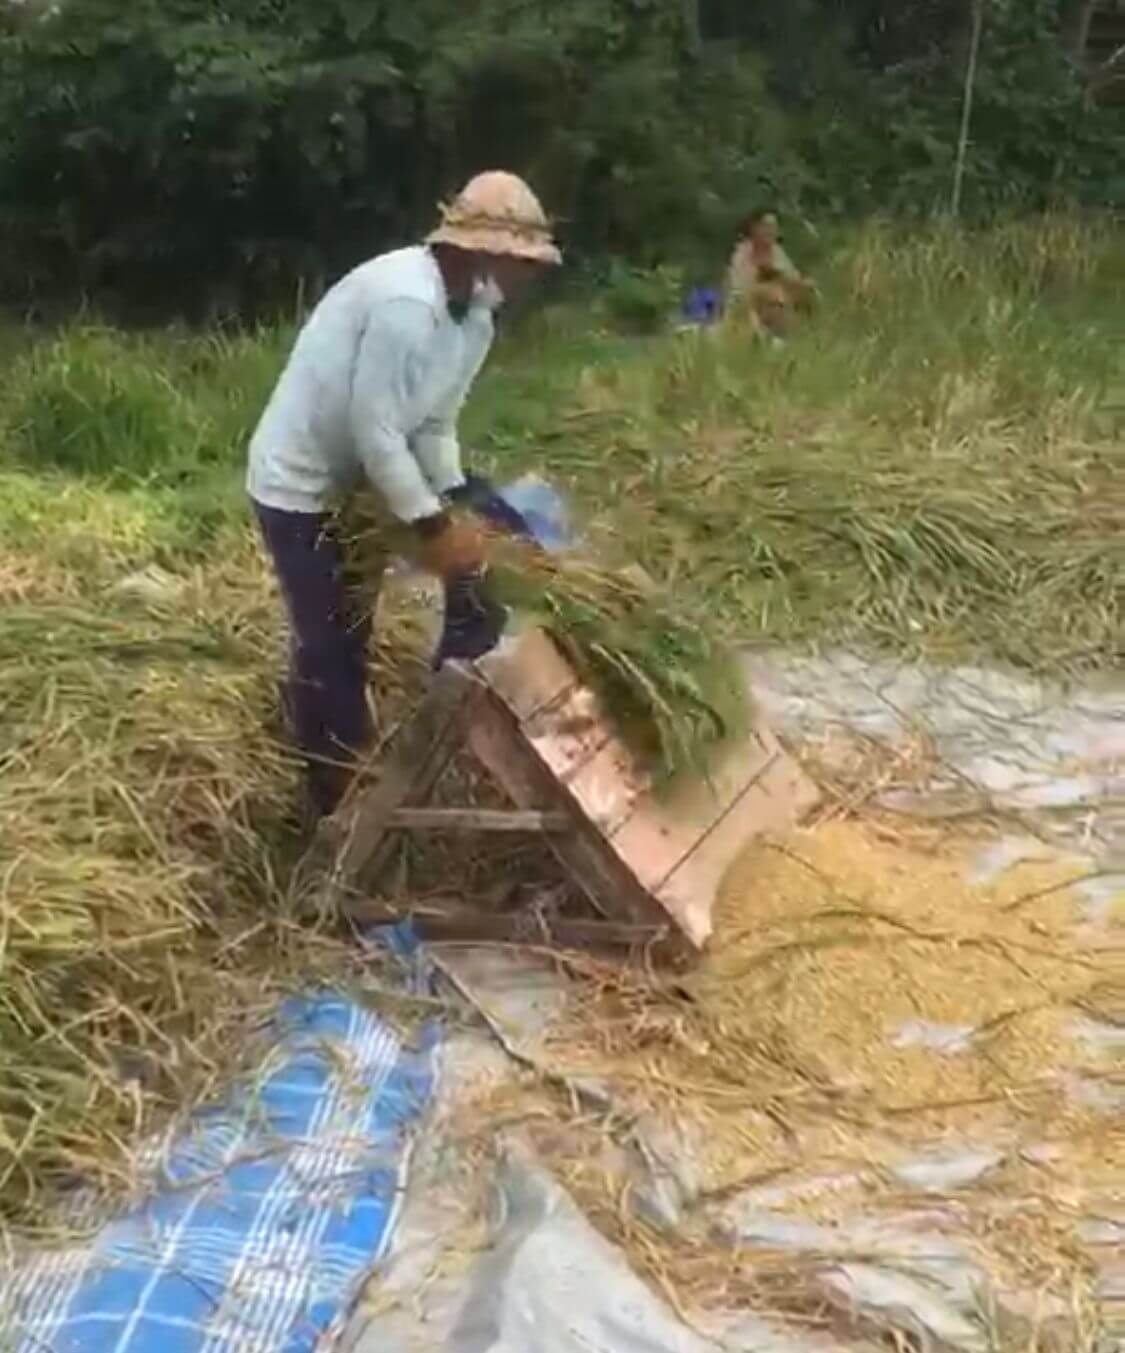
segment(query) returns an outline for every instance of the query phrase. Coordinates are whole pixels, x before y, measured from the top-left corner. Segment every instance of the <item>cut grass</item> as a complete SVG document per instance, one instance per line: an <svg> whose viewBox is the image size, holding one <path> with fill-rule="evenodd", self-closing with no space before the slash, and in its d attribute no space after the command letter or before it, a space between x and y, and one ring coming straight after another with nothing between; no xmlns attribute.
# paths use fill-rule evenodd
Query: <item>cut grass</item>
<svg viewBox="0 0 1125 1353"><path fill-rule="evenodd" d="M136 571L180 533L162 512L163 492L60 482L53 474L39 486L23 482L18 535L0 554L0 1230L52 1240L65 1234L65 1198L78 1187L105 1204L128 1196L138 1183L139 1147L149 1132L220 1093L261 1054L281 994L328 982L378 1000L383 974L331 928L295 922L286 877L300 845L291 824L297 763L276 735L275 685L283 657L282 614L269 574L243 521L223 527L222 544L202 563L183 555L176 572Z"/></svg>
<svg viewBox="0 0 1125 1353"><path fill-rule="evenodd" d="M611 525L653 577L689 605L705 606L710 625L747 639L873 644L916 657L998 660L1056 672L1111 666L1120 658L1125 507L1120 446L1125 414L1125 250L1119 237L1051 221L969 239L943 230L904 241L879 228L854 241L822 271L823 313L777 352L732 335L687 335L630 344L595 331L581 341L551 328L488 373L468 420L498 477L535 468L568 483L596 521Z"/></svg>
<svg viewBox="0 0 1125 1353"><path fill-rule="evenodd" d="M662 784L682 774L705 774L715 752L747 729L749 722L747 694L737 659L689 612L680 610L624 568L616 570L580 559L546 557L522 547L498 547L496 564L497 594L544 626L571 661L574 668L598 692L639 761Z"/></svg>
<svg viewBox="0 0 1125 1353"><path fill-rule="evenodd" d="M280 885L293 763L266 730L281 652L280 607L248 524L241 488L244 442L283 358L287 332L197 338L177 333L136 338L78 327L12 358L0 428L0 1214L20 1229L49 1227L62 1189L78 1179L112 1191L127 1188L135 1145L152 1124L221 1084L276 990L349 970L344 951L288 924ZM595 312L572 307L530 317L500 348L466 414L466 442L499 480L537 468L572 492L603 558L639 561L678 617L698 626L698 649L656 656L667 675L723 639L867 643L912 656L1014 661L1043 671L1111 668L1121 659L1122 514L1120 436L1125 418L1121 242L1098 229L1047 221L969 239L943 230L904 240L874 228L817 268L826 299L821 315L778 353L715 334L630 341L598 330ZM155 564L173 577L140 601L121 582ZM628 603L615 616L618 656L640 641ZM659 757L673 760L683 747L655 723ZM607 624L576 610L560 628ZM702 727L722 702L704 692Z"/></svg>

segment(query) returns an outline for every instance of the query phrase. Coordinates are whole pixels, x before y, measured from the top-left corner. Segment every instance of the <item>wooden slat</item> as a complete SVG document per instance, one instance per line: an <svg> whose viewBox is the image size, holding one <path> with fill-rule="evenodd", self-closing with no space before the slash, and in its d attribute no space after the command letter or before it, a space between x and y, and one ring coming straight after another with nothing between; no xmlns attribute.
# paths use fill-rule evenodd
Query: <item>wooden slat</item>
<svg viewBox="0 0 1125 1353"><path fill-rule="evenodd" d="M795 770L795 766L768 728L760 724L742 739L726 748L705 776L682 777L679 781L639 800L632 815L613 834L613 847L632 862L642 883L655 893L717 827L733 805L767 774L775 761ZM808 781L801 776L801 792L787 807L780 805L781 813L788 811L793 822L816 800ZM777 827L778 815L771 806L767 831Z"/></svg>
<svg viewBox="0 0 1125 1353"><path fill-rule="evenodd" d="M568 693L579 685L576 675L549 636L542 629L533 629L515 637L478 661L477 668L490 686L521 720L531 718L548 706L562 702Z"/></svg>
<svg viewBox="0 0 1125 1353"><path fill-rule="evenodd" d="M643 951L647 960L681 965L690 954L672 925L651 926L592 919L538 915L532 912L500 913L485 911L451 900L443 899L407 907L379 901L356 901L348 911L353 920L362 925L385 925L409 919L416 933L423 939L536 946L545 945L569 948Z"/></svg>
<svg viewBox="0 0 1125 1353"><path fill-rule="evenodd" d="M458 664L447 664L437 676L432 689L413 717L405 723L393 741L378 782L359 799L339 853L333 879L333 890L338 902L346 892L359 886L365 876L376 873L385 859L388 834L392 833L392 814L410 801L424 801L461 742L482 688L470 672Z"/></svg>
<svg viewBox="0 0 1125 1353"><path fill-rule="evenodd" d="M754 838L764 832L784 830L816 801L816 789L794 762L778 747L750 784L728 806L708 831L702 834L685 857L657 890L657 897L668 913L700 944L711 934L712 908L727 870Z"/></svg>
<svg viewBox="0 0 1125 1353"><path fill-rule="evenodd" d="M468 732L469 746L514 801L524 808L556 803L571 819L572 831L546 838L575 885L603 915L633 924L661 926L668 919L654 898L639 883L632 871L616 856L604 838L522 736L517 718L491 691L481 699Z"/></svg>
<svg viewBox="0 0 1125 1353"><path fill-rule="evenodd" d="M567 779L567 787L593 823L605 835L610 838L631 815L650 789L650 778L639 770L628 748L616 737L611 737L594 757ZM542 752L542 743L537 740L533 743L537 751Z"/></svg>
<svg viewBox="0 0 1125 1353"><path fill-rule="evenodd" d="M561 782L568 782L596 757L614 738L593 691L577 685L563 698L520 722L522 736L535 747L541 759Z"/></svg>
<svg viewBox="0 0 1125 1353"><path fill-rule="evenodd" d="M629 818L613 834L614 849L630 861L643 884L655 893L754 780L780 751L773 739L756 730L729 749L707 778L691 777L639 800Z"/></svg>
<svg viewBox="0 0 1125 1353"><path fill-rule="evenodd" d="M532 810L512 811L463 808L420 808L406 807L395 810L390 816L390 826L397 830L442 832L525 833L535 834L567 831L571 823L565 814Z"/></svg>

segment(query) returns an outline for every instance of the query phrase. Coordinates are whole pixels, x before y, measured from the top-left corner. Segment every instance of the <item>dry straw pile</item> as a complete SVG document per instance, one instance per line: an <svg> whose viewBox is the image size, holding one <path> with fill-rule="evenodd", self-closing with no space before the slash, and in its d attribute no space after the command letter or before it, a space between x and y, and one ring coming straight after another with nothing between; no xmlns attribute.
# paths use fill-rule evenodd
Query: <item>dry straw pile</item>
<svg viewBox="0 0 1125 1353"><path fill-rule="evenodd" d="M294 845L285 823L292 806L294 767L270 724L278 648L276 605L256 555L245 546L221 563L173 580L152 574L96 595L75 575L42 578L14 568L4 578L0 633L0 1222L51 1234L60 1195L73 1186L94 1187L107 1201L134 1186L137 1150L145 1134L223 1087L254 1055L255 1039L280 992L349 970L346 950L328 937L295 928L283 909L283 872Z"/></svg>

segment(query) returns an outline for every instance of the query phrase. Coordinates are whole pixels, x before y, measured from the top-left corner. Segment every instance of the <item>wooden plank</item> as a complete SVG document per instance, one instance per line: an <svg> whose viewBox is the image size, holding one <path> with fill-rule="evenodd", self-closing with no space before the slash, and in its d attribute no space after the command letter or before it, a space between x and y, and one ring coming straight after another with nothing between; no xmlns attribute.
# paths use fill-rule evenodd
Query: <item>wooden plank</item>
<svg viewBox="0 0 1125 1353"><path fill-rule="evenodd" d="M540 628L534 628L503 642L499 647L476 662L477 670L491 687L521 720L533 717L547 707L562 701L568 693L578 686L578 680L573 670L548 635Z"/></svg>
<svg viewBox="0 0 1125 1353"><path fill-rule="evenodd" d="M365 876L376 873L383 863L393 812L410 802L424 801L461 742L483 686L460 664L448 664L440 671L428 696L394 739L377 784L359 797L345 830L332 878L332 890L336 900L341 902L343 891L356 888Z"/></svg>
<svg viewBox="0 0 1125 1353"><path fill-rule="evenodd" d="M614 849L631 863L642 883L655 893L692 852L774 760L785 755L769 730L760 727L728 749L707 778L695 777L639 800L631 817L613 834Z"/></svg>
<svg viewBox="0 0 1125 1353"><path fill-rule="evenodd" d="M570 823L565 814L530 810L518 811L488 810L465 808L417 808L408 807L395 810L390 816L390 826L396 830L417 831L487 833L537 833L569 831Z"/></svg>
<svg viewBox="0 0 1125 1353"><path fill-rule="evenodd" d="M713 905L728 869L757 835L787 828L817 800L814 786L779 746L754 779L725 810L706 833L701 834L689 852L657 890L657 896L663 907L682 925L696 943L703 944L711 933Z"/></svg>
<svg viewBox="0 0 1125 1353"><path fill-rule="evenodd" d="M614 741L611 729L603 718L594 694L586 688L576 687L564 699L520 723L522 737L534 747L539 757L560 781L567 783Z"/></svg>
<svg viewBox="0 0 1125 1353"><path fill-rule="evenodd" d="M519 723L511 710L489 692L480 701L468 733L469 746L515 803L526 808L556 805L571 818L571 832L547 837L548 843L576 886L602 915L631 923L660 926L668 920L661 907L614 852L567 790L538 757L533 747L523 739Z"/></svg>
<svg viewBox="0 0 1125 1353"><path fill-rule="evenodd" d="M628 949L643 952L647 960L681 966L692 954L670 922L658 927L582 918L559 917L528 911L505 913L489 912L458 902L445 899L407 906L375 901L356 901L348 913L360 925L394 924L407 919L422 939L582 949Z"/></svg>
<svg viewBox="0 0 1125 1353"><path fill-rule="evenodd" d="M650 778L639 770L629 749L618 738L612 737L594 757L568 778L566 786L593 823L609 839L633 813L650 788ZM536 751L542 751L541 744L535 740Z"/></svg>
<svg viewBox="0 0 1125 1353"><path fill-rule="evenodd" d="M523 737L534 746L540 758L561 782L566 783L593 821L604 830L612 830L627 816L636 798L647 788L647 778L638 774L630 754L616 734L597 695L580 682L547 633L538 629L524 633L504 655L491 656L477 665L492 689L517 717Z"/></svg>

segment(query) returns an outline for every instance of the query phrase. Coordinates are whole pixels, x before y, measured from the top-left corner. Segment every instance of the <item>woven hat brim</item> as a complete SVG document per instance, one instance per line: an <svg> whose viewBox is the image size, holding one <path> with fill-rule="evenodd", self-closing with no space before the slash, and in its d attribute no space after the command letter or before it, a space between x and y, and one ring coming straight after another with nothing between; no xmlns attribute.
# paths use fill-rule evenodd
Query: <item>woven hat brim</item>
<svg viewBox="0 0 1125 1353"><path fill-rule="evenodd" d="M466 250L519 258L554 266L562 265L562 253L548 236L523 230L517 231L500 226L462 225L447 223L434 230L427 238L427 244L442 243Z"/></svg>

